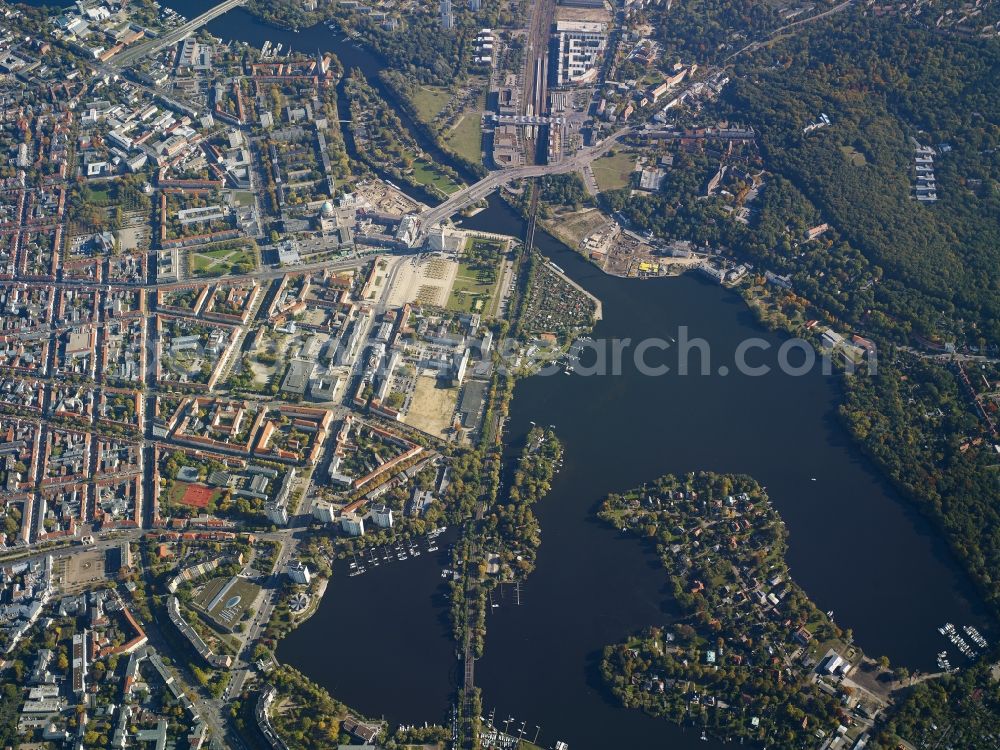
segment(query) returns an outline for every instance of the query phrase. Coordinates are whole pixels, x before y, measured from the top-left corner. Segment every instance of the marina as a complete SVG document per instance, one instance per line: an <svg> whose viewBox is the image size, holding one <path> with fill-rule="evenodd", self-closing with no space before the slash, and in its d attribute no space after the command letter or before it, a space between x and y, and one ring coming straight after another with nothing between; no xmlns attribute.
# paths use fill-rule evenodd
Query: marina
<svg viewBox="0 0 1000 750"><path fill-rule="evenodd" d="M944 636L966 657L971 660L977 659L980 653L971 647L962 632L980 649L988 649L988 642L973 625L964 625L961 632L951 623L947 623L938 629L939 633ZM944 652L938 655L938 660L940 665Z"/></svg>
<svg viewBox="0 0 1000 750"><path fill-rule="evenodd" d="M409 541L375 546L353 555L348 566L348 577L357 577L379 566L384 562L390 563L394 560L401 562L413 558L418 558L422 555L421 544L424 552L432 553L438 551L439 547L435 542L440 535L446 531L448 527L440 527L421 537Z"/></svg>

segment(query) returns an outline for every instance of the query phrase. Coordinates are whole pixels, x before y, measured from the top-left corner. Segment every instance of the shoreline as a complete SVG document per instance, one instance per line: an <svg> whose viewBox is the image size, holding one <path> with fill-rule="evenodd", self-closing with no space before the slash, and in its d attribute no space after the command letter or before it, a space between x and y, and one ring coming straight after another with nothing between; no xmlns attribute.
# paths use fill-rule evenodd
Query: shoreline
<svg viewBox="0 0 1000 750"><path fill-rule="evenodd" d="M565 282L584 295L595 304L594 319L595 323L603 319L603 306L601 300L582 286L568 277L566 273L550 259L546 258L546 264L549 269Z"/></svg>

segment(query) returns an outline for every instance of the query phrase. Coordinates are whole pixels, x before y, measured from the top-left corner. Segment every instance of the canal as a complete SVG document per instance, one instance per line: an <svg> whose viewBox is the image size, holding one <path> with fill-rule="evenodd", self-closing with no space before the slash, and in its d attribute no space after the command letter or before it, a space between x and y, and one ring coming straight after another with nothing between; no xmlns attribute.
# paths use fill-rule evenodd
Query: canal
<svg viewBox="0 0 1000 750"><path fill-rule="evenodd" d="M475 669L487 712L522 723L548 747L560 738L574 750L614 747L712 747L696 734L617 707L602 687L597 666L602 648L647 625L668 622L674 610L664 577L651 550L594 520L595 509L607 492L622 491L664 473L704 469L751 474L765 485L789 528L791 573L823 610L832 610L866 652L914 669L931 669L935 653L946 645L935 629L945 621L986 625L968 581L937 534L887 485L853 446L835 417L839 394L836 380L815 371L797 378L775 372L763 377L719 373L742 341L757 336L776 349L782 339L761 329L738 295L694 276L638 282L608 277L544 233L538 233L539 248L603 303L604 318L594 330L594 339L678 338L681 325L708 344L713 366L709 375L642 376L628 356L619 375L532 377L517 384L507 434L508 451L516 451L532 422L554 425L565 446L565 466L537 510L545 539L517 606L508 594L489 615L486 653ZM440 572L444 562L429 555L348 578L340 568L315 616L281 643L278 655L360 711L401 723L445 720L458 673ZM348 69L358 67L376 83L380 60L321 25L297 33L274 29L238 8L207 25L211 34L260 46L266 39L302 50L333 51ZM520 235L524 222L494 196L489 208L464 222L470 228ZM191 18L205 6L194 0L171 0L167 4Z"/></svg>

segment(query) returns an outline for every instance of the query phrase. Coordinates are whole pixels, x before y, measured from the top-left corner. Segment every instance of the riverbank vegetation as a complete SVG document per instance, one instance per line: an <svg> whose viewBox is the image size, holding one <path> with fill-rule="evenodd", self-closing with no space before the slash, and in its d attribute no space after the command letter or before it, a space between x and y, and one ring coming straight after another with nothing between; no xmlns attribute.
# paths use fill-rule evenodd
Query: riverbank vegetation
<svg viewBox="0 0 1000 750"><path fill-rule="evenodd" d="M553 430L534 426L529 432L515 471L506 502L500 502L484 516L481 530L488 559L480 564L484 573L497 576L500 581L522 580L533 571L538 548L541 543L541 529L531 507L546 496L550 489L552 480L562 460L562 447Z"/></svg>
<svg viewBox="0 0 1000 750"><path fill-rule="evenodd" d="M461 574L452 583L451 616L457 643L463 643L465 631L471 628L473 647L477 656L482 655L485 647L487 600L491 591L500 584L522 581L533 571L538 548L541 543L541 530L532 507L547 494L562 457L562 447L552 430L535 427L529 432L505 500L493 502L484 501L477 520L472 521L453 552L453 568ZM494 471L499 472L500 466L491 462Z"/></svg>
<svg viewBox="0 0 1000 750"><path fill-rule="evenodd" d="M994 71L1000 62L1000 51L988 42L960 39L893 18L875 19L852 12L754 55L751 75L741 76L725 93L723 105L759 127L767 168L789 179L881 279L874 295L877 308L897 319L900 333L974 343L981 334L996 344L1000 336L1000 295L996 290L1000 228L1000 161L995 156L1000 140L1000 89ZM914 142L934 147L938 202L926 204L912 200ZM801 129L822 110L830 116L833 125L804 136ZM844 152L843 146L864 156L863 166Z"/></svg>
<svg viewBox="0 0 1000 750"><path fill-rule="evenodd" d="M415 78L403 74L397 70L384 70L379 78L396 96L395 104L406 111L414 127L420 129L423 135L435 143L462 171L466 178L481 178L487 174L482 157L483 136L482 129L482 117L485 110L487 81L480 77L472 77L448 87L423 85Z"/></svg>
<svg viewBox="0 0 1000 750"><path fill-rule="evenodd" d="M929 748L946 746L966 750L994 750L997 746L996 730L1000 725L1000 684L991 676L989 667L980 666L939 680L924 682L914 687L905 700L877 733L873 750L896 750L901 747Z"/></svg>
<svg viewBox="0 0 1000 750"><path fill-rule="evenodd" d="M692 156L677 148L661 191L643 198L612 192L600 196L606 209L621 212L634 228L668 240L691 240L754 266L740 290L767 326L802 334L828 327L872 339L878 348L878 375L846 378L842 418L853 436L887 476L939 527L996 614L1000 609L998 515L992 499L1000 492L996 475L995 378L979 361L948 362L946 352L994 357L1000 349L1000 81L992 73L1000 64L1000 50L994 42L933 27L934 20L853 8L782 38L735 61L731 84L695 118L698 124L739 123L753 127L761 158L758 190L729 189L736 198L703 195L705 182L720 162L707 144ZM724 21L730 10L703 3L686 7L665 40L667 49L681 48L693 28ZM924 203L914 199L916 144L932 147L938 200ZM710 61L716 50L687 48L687 54ZM805 130L825 113L830 123ZM747 212L725 210L728 205L740 206L742 193Z"/></svg>
<svg viewBox="0 0 1000 750"><path fill-rule="evenodd" d="M419 147L415 139L404 128L398 116L371 85L359 70L353 70L344 83L344 94L349 102L355 146L360 158L373 170L387 173L395 179L413 186L427 189L443 197L459 189L460 181L454 169L447 165L432 163Z"/></svg>
<svg viewBox="0 0 1000 750"><path fill-rule="evenodd" d="M309 10L306 3L296 0L249 0L247 7L250 12L267 22L283 28L296 29L306 28L319 22L335 3L331 0L318 0L315 10Z"/></svg>
<svg viewBox="0 0 1000 750"><path fill-rule="evenodd" d="M278 692L267 714L277 735L289 746L302 750L323 750L351 741L351 736L341 729L341 723L347 715L347 707L332 698L326 690L293 668L281 665L268 674L267 680ZM258 730L254 726L246 728L247 734L252 737ZM233 715L238 716L241 708L238 703L232 706Z"/></svg>
<svg viewBox="0 0 1000 750"><path fill-rule="evenodd" d="M763 489L749 476L696 473L681 477L668 475L621 495L609 495L598 514L605 522L655 544L683 618L667 627L654 626L604 651L602 673L613 694L626 706L726 737L765 742L769 747L796 748L813 744L819 730L829 734L859 703L869 715L879 707L882 699L848 680L861 668L863 655L844 632L812 602L790 576L785 558L788 533Z"/></svg>
<svg viewBox="0 0 1000 750"><path fill-rule="evenodd" d="M750 159L747 172L759 173L760 189L738 184L725 187L731 195L706 195L705 184L722 163L740 172L744 165L708 141L676 149L661 190L644 194L610 191L601 196L605 209L619 213L637 229L668 240L691 240L789 277L796 291L844 322L895 343L946 342L995 351L1000 344L1000 189L1000 82L992 73L1000 64L1000 48L988 41L942 33L919 19L874 18L864 9L847 9L830 20L814 23L740 58L722 95L684 125L744 124L753 127L760 167ZM917 144L933 147L937 202L914 201L914 149ZM699 14L699 31L726 20L731 3L688 5L682 14ZM675 19L665 34L705 39ZM805 132L824 113L831 123ZM812 239L806 230L825 224L830 227ZM709 51L690 50L697 60L710 59Z"/></svg>
<svg viewBox="0 0 1000 750"><path fill-rule="evenodd" d="M937 362L903 352L892 358L882 358L877 377L846 378L846 398L840 413L853 436L889 477L909 497L941 528L949 543L972 576L988 604L996 611L1000 605L1000 536L1000 510L997 506L997 457L988 429L977 417L970 393L963 390L958 370L962 365ZM978 382L980 367L973 362L964 366ZM986 396L984 408L995 412L996 402Z"/></svg>

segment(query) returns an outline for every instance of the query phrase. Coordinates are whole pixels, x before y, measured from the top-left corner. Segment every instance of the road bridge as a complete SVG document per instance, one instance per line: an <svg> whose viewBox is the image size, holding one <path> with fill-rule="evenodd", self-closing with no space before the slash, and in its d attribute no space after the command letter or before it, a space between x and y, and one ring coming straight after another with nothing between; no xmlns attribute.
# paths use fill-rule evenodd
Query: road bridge
<svg viewBox="0 0 1000 750"><path fill-rule="evenodd" d="M109 61L114 66L125 67L144 57L151 55L163 48L174 44L190 35L206 24L236 7L246 4L247 0L225 0L217 5L179 27L157 38L124 51Z"/></svg>
<svg viewBox="0 0 1000 750"><path fill-rule="evenodd" d="M577 171L608 152L627 134L633 131L627 127L615 132L597 144L584 149L569 157L553 164L512 167L492 172L479 181L454 193L441 204L420 214L421 227L417 245L427 233L465 208L483 199L498 188L519 179Z"/></svg>

